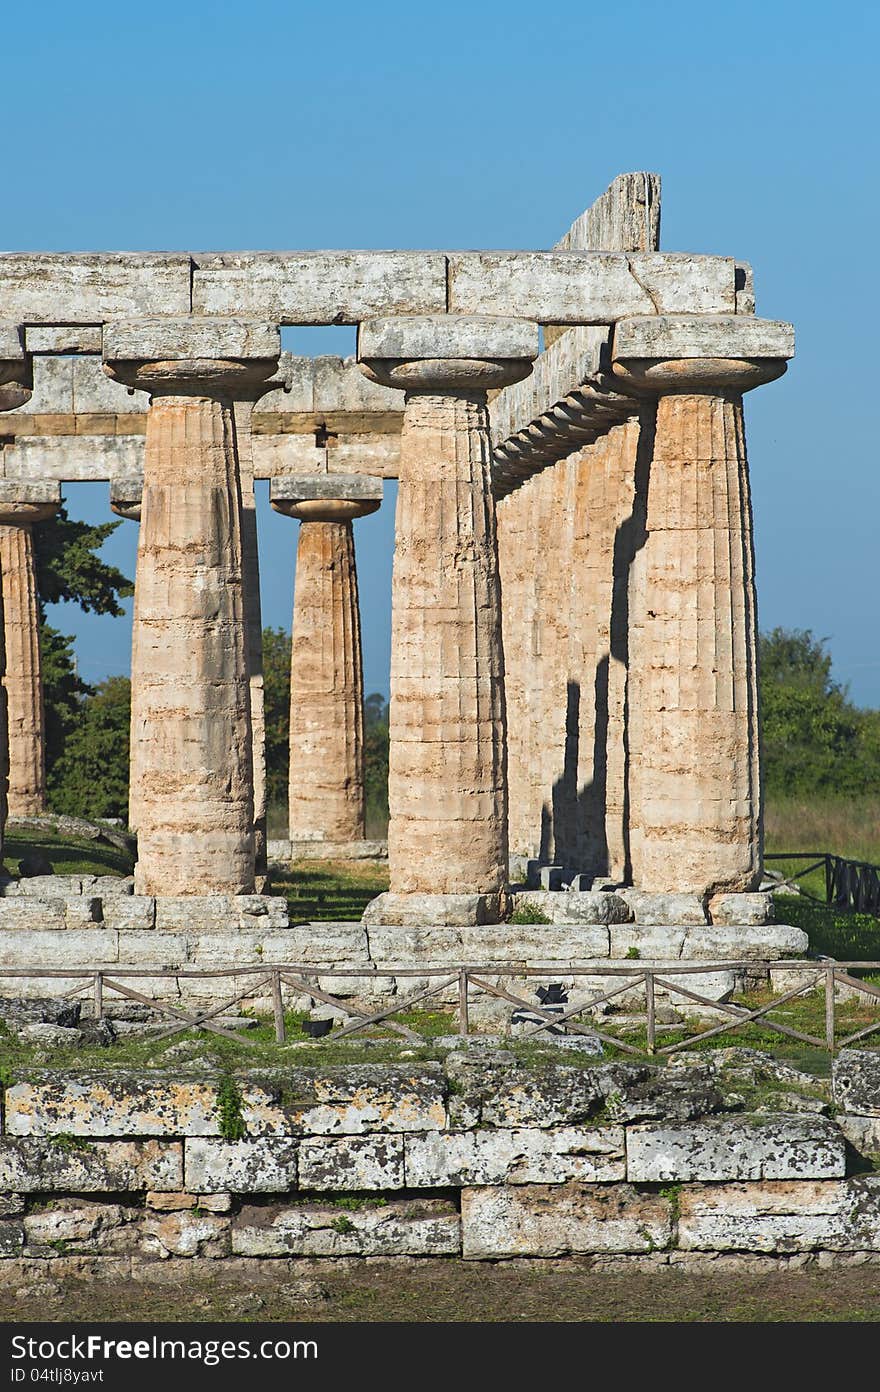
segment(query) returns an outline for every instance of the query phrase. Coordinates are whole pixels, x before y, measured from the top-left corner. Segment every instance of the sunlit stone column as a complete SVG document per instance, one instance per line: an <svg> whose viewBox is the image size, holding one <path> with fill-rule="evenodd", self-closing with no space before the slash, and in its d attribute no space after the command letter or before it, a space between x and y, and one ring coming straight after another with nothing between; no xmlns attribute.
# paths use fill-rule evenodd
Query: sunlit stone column
<svg viewBox="0 0 880 1392"><path fill-rule="evenodd" d="M506 720L495 509L490 486L490 451L486 390L526 377L537 352L537 326L515 320L445 317L376 320L361 326L358 358L372 379L406 391L401 447L392 594L389 826L390 893L368 907L367 918L382 922L473 923L496 920L502 910L507 877Z"/></svg>
<svg viewBox="0 0 880 1392"><path fill-rule="evenodd" d="M0 320L0 412L14 409L26 403L32 394L32 362L24 348L24 332L20 325ZM9 770L8 701L5 682L0 679L0 857L2 857L3 842L7 813L8 774ZM4 640L0 645L0 678L4 677L6 668L5 645ZM2 583L0 583L0 609L2 609ZM0 623L0 635L5 625Z"/></svg>
<svg viewBox="0 0 880 1392"><path fill-rule="evenodd" d="M280 345L277 327L234 320L155 320L127 321L104 326L104 359L110 375L150 393L136 585L137 596L132 681L137 724L134 759L139 848L135 879L137 893L165 895L253 892L254 884L253 773L242 546L240 477L233 414L233 398L248 395L275 371Z"/></svg>
<svg viewBox="0 0 880 1392"><path fill-rule="evenodd" d="M376 511L382 499L382 479L325 475L305 479L273 478L270 499L275 510L299 520L291 658L289 807L289 838L293 843L318 841L340 846L365 839L363 688L360 623L353 521Z"/></svg>
<svg viewBox="0 0 880 1392"><path fill-rule="evenodd" d="M138 813L137 796L139 788L139 772L135 766L136 755L140 752L141 746L137 736L138 724L134 675L136 667L135 646L138 632L137 617L137 593L136 586L133 601L132 646L130 694L129 783L128 824L130 830L136 830L138 825ZM140 522L143 486L143 473L114 474L110 481L110 506L113 513L124 519Z"/></svg>
<svg viewBox="0 0 880 1392"><path fill-rule="evenodd" d="M259 562L254 481L252 422L255 399L235 401L234 415L239 458L242 502L242 547L252 733L252 749L254 808L255 865L258 874L264 874L267 868L267 805L265 702L262 646L262 624Z"/></svg>
<svg viewBox="0 0 880 1392"><path fill-rule="evenodd" d="M757 630L750 500L741 393L781 375L793 350L790 326L741 318L626 320L616 331L614 370L626 390L658 399L642 413L642 434L653 443L647 487L645 543L635 569L630 631L630 839L634 882L648 891L687 891L705 894L756 888L762 872L762 825L756 659Z"/></svg>
<svg viewBox="0 0 880 1392"><path fill-rule="evenodd" d="M8 815L31 816L46 812L46 774L44 712L39 630L39 612L32 526L53 516L61 504L59 482L30 482L0 479L0 552L6 667L3 683L7 695L9 760Z"/></svg>

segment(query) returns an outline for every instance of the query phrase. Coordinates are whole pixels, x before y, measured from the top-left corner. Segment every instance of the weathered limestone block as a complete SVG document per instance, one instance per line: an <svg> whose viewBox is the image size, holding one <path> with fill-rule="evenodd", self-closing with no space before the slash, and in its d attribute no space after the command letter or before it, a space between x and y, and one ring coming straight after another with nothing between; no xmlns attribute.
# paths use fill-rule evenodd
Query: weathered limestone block
<svg viewBox="0 0 880 1392"><path fill-rule="evenodd" d="M835 1104L849 1112L865 1116L880 1116L880 1052L872 1049L843 1049L833 1062L833 1092Z"/></svg>
<svg viewBox="0 0 880 1392"><path fill-rule="evenodd" d="M688 927L681 955L685 958L702 958L731 961L744 960L757 961L788 957L805 957L810 949L808 935L798 928L782 924L771 923L753 926L743 926L714 923L709 925Z"/></svg>
<svg viewBox="0 0 880 1392"><path fill-rule="evenodd" d="M792 324L746 316L731 317L707 313L678 315L671 314L646 317L628 317L615 327L614 350L617 359L656 360L719 359L763 359L784 361L794 356L794 332Z"/></svg>
<svg viewBox="0 0 880 1392"><path fill-rule="evenodd" d="M301 1188L317 1190L363 1190L404 1188L404 1140L402 1136L376 1135L312 1140L306 1139L299 1144L299 1183Z"/></svg>
<svg viewBox="0 0 880 1392"><path fill-rule="evenodd" d="M615 893L630 907L634 920L637 924L652 925L704 925L708 920L703 898L696 894L653 893L631 888L623 888Z"/></svg>
<svg viewBox="0 0 880 1392"><path fill-rule="evenodd" d="M398 1201L358 1211L350 1211L311 1205L279 1210L244 1207L233 1225L232 1250L235 1255L255 1257L292 1256L435 1256L458 1255L461 1245L459 1216L446 1201L420 1199L416 1202Z"/></svg>
<svg viewBox="0 0 880 1392"><path fill-rule="evenodd" d="M880 1251L880 1181L874 1176L834 1182L774 1182L685 1186L680 1192L680 1211L678 1223L678 1245L685 1250L772 1252L861 1250Z"/></svg>
<svg viewBox="0 0 880 1392"><path fill-rule="evenodd" d="M629 922L633 916L631 907L623 897L615 893L605 892L556 892L540 890L531 890L514 894L513 899L514 911L518 908L528 906L541 910L554 924L608 924ZM589 954L599 956L599 952Z"/></svg>
<svg viewBox="0 0 880 1392"><path fill-rule="evenodd" d="M684 1127L644 1125L627 1129L627 1178L632 1182L682 1182L694 1180L780 1179L833 1179L845 1175L845 1145L839 1130L825 1118L776 1114L764 1117L746 1117L711 1119Z"/></svg>
<svg viewBox="0 0 880 1392"><path fill-rule="evenodd" d="M51 1136L64 1133L76 1136L219 1136L218 1080L195 1076L180 1081L162 1073L103 1073L67 1075L46 1070L8 1087L5 1096L5 1128L10 1136ZM242 1080L242 1118L251 1134L284 1133L286 1126L283 1111L265 1087Z"/></svg>
<svg viewBox="0 0 880 1392"><path fill-rule="evenodd" d="M354 968L360 965L370 966L367 932L361 922L323 922L317 925L308 923L292 924L287 932L273 934L266 939L265 954L268 960L293 963L326 965L330 963L346 964ZM370 928L371 941L377 930Z"/></svg>
<svg viewBox="0 0 880 1392"><path fill-rule="evenodd" d="M410 966L417 962L436 963L447 961L454 963L464 960L463 932L460 925L424 923L400 926L374 922L369 916L372 905L368 905L363 921L368 939L370 959L379 967L394 965Z"/></svg>
<svg viewBox="0 0 880 1392"><path fill-rule="evenodd" d="M638 952L640 960L673 961L681 958L688 930L686 925L661 925L621 924L612 926L610 934L610 956L615 959L626 958L628 953L634 950Z"/></svg>
<svg viewBox="0 0 880 1392"><path fill-rule="evenodd" d="M16 895L12 897L0 899L0 934L3 930L40 932L65 929L65 904L63 898L40 899L27 895Z"/></svg>
<svg viewBox="0 0 880 1392"><path fill-rule="evenodd" d="M18 930L14 932L0 932L0 967L32 967L38 962L41 967L57 968L62 967L80 968L86 962L91 968L111 965L119 960L118 936L115 932L98 926L60 932L63 927L63 905L59 905L56 914L57 922L48 927L44 926L48 914L44 911L40 927L33 927L34 918L5 919L4 926ZM5 994L28 994L24 986L11 990L11 979L6 984ZM43 980L42 993L57 989L58 982ZM0 901L1 919L7 901ZM63 989L69 989L70 982Z"/></svg>
<svg viewBox="0 0 880 1392"><path fill-rule="evenodd" d="M711 923L738 926L761 926L771 924L775 921L775 905L772 893L755 893L745 894L724 894L714 896L708 903L709 916Z"/></svg>
<svg viewBox="0 0 880 1392"><path fill-rule="evenodd" d="M233 1202L232 1194L226 1191L219 1191L213 1194L196 1194L183 1191L164 1193L149 1191L145 1197L146 1206L163 1212L180 1211L201 1207L210 1212L230 1212Z"/></svg>
<svg viewBox="0 0 880 1392"><path fill-rule="evenodd" d="M499 915L507 878L505 736L500 596L494 506L491 494L489 425L485 391L527 375L537 350L537 331L531 328L525 341L522 324L489 319L471 324L448 317L438 321L428 344L423 321L361 325L358 357L374 380L407 390L401 445L393 588L389 859L391 894L484 895L471 922ZM384 922L401 922L395 902L383 914ZM461 903L455 903L452 923L461 923Z"/></svg>
<svg viewBox="0 0 880 1392"><path fill-rule="evenodd" d="M363 922L371 927L386 925L403 928L434 928L441 927L460 928L498 921L503 897L500 892L482 894L434 893L408 891L403 893L389 892L382 893L369 903L364 911Z"/></svg>
<svg viewBox="0 0 880 1392"><path fill-rule="evenodd" d="M29 322L100 323L112 314L189 314L191 262L187 253L8 253L0 257L0 300L5 315L26 317Z"/></svg>
<svg viewBox="0 0 880 1392"><path fill-rule="evenodd" d="M119 894L111 896L105 895L102 899L102 916L105 927L121 932L153 930L156 925L156 900L153 896Z"/></svg>
<svg viewBox="0 0 880 1392"><path fill-rule="evenodd" d="M124 1250L127 1244L128 1234L120 1231L123 1227L140 1218L138 1210L116 1203L85 1203L77 1199L61 1199L50 1208L30 1213L23 1220L27 1247L31 1255L57 1255L60 1243L65 1251L103 1253Z"/></svg>
<svg viewBox="0 0 880 1392"><path fill-rule="evenodd" d="M471 961L550 963L569 963L607 957L609 948L609 929L603 925L584 923L554 924L547 925L507 923L462 929L464 960Z"/></svg>
<svg viewBox="0 0 880 1392"><path fill-rule="evenodd" d="M231 1220L227 1217L206 1213L197 1215L191 1212L159 1214L147 1211L144 1217L142 1246L145 1252L163 1259L174 1256L183 1257L221 1258L229 1254L231 1243Z"/></svg>
<svg viewBox="0 0 880 1392"><path fill-rule="evenodd" d="M10 882L4 886L4 896L32 898L40 900L63 899L87 892L97 892L94 888L97 877L88 875L82 876L53 874L26 877Z"/></svg>
<svg viewBox="0 0 880 1392"><path fill-rule="evenodd" d="M284 1192L297 1186L297 1143L273 1135L231 1142L197 1137L187 1138L185 1145L185 1182L188 1190L207 1193L222 1192L250 1193L257 1192Z"/></svg>
<svg viewBox="0 0 880 1392"><path fill-rule="evenodd" d="M550 1257L581 1253L625 1252L642 1253L669 1247L672 1235L670 1200L659 1194L639 1194L624 1184L604 1187L572 1183L560 1186L543 1185L467 1188L462 1191L462 1250L464 1258L497 1259L518 1256Z"/></svg>
<svg viewBox="0 0 880 1392"><path fill-rule="evenodd" d="M25 1194L9 1193L2 1193L0 1197L0 1218L12 1217L24 1213L27 1205L27 1200Z"/></svg>
<svg viewBox="0 0 880 1392"><path fill-rule="evenodd" d="M45 1138L16 1138L8 1136L0 1140L0 1189L23 1192L118 1192L149 1189L159 1191L178 1190L183 1187L183 1147L178 1141L137 1140L85 1141L81 1145L61 1144Z"/></svg>
<svg viewBox="0 0 880 1392"><path fill-rule="evenodd" d="M586 1182L615 1182L625 1180L624 1129L619 1127L527 1129L517 1130L488 1129L407 1136L405 1143L406 1185L411 1188L452 1187L504 1184L552 1184L575 1180Z"/></svg>
<svg viewBox="0 0 880 1392"><path fill-rule="evenodd" d="M264 931L287 928L289 917L286 902L281 896L246 894L237 895L219 894L200 895L163 895L156 898L155 926L159 931L228 932L243 929L257 929Z"/></svg>
<svg viewBox="0 0 880 1392"><path fill-rule="evenodd" d="M880 1155L880 1113L874 1116L862 1116L846 1112L837 1114L835 1121L847 1141L861 1154L872 1157Z"/></svg>
<svg viewBox="0 0 880 1392"><path fill-rule="evenodd" d="M24 1247L26 1235L23 1224L19 1221L1 1221L0 1226L0 1258L11 1258L19 1256Z"/></svg>
<svg viewBox="0 0 880 1392"><path fill-rule="evenodd" d="M64 901L64 922L67 929L87 928L96 923L103 923L102 910L102 902L100 898L84 895L67 897Z"/></svg>
<svg viewBox="0 0 880 1392"><path fill-rule="evenodd" d="M412 1066L355 1064L323 1070L299 1069L285 1072L283 1083L284 1105L290 1132L303 1135L356 1135L371 1132L422 1132L439 1130L446 1126L445 1077L441 1064L424 1063Z"/></svg>

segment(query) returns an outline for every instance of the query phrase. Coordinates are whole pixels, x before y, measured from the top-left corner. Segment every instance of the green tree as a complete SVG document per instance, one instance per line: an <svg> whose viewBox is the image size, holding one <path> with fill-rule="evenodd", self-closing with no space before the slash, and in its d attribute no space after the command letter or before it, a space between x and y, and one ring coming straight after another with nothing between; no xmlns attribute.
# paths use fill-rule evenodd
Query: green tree
<svg viewBox="0 0 880 1392"><path fill-rule="evenodd" d="M291 635L280 628L265 628L262 633L266 747L267 804L283 808L286 817L288 791Z"/></svg>
<svg viewBox="0 0 880 1392"><path fill-rule="evenodd" d="M381 694L373 693L366 698L364 705L365 729L365 797L368 834L385 836L387 829L388 817L389 721L389 704Z"/></svg>
<svg viewBox="0 0 880 1392"><path fill-rule="evenodd" d="M46 623L45 604L63 601L75 603L84 610L118 617L124 612L118 600L133 593L133 584L121 571L100 559L99 550L121 522L116 521L95 525L70 519L63 506L54 517L33 527L34 551L40 609L40 640L44 688L48 798L53 811L69 811L62 776L55 768L64 756L69 737L78 727L85 702L94 690L77 675L72 639ZM103 810L94 815L125 815ZM108 748L108 759L116 755ZM69 758L63 768L70 770Z"/></svg>
<svg viewBox="0 0 880 1392"><path fill-rule="evenodd" d="M846 689L831 677L831 658L824 639L815 639L809 630L786 630L777 627L759 638L763 759L767 791L774 795L855 794L880 790L880 734L876 712L862 712L850 703Z"/></svg>
<svg viewBox="0 0 880 1392"><path fill-rule="evenodd" d="M91 818L112 817L127 819L129 775L129 735L131 700L130 678L117 676L101 682L80 701L77 720L65 730L63 750L55 762L49 775L49 789L53 810L66 814Z"/></svg>

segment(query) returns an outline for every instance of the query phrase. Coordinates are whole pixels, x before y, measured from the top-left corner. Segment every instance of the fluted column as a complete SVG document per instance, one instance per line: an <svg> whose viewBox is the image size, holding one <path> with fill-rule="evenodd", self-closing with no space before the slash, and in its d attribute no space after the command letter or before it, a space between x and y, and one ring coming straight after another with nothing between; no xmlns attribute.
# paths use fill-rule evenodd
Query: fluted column
<svg viewBox="0 0 880 1392"><path fill-rule="evenodd" d="M26 403L32 394L32 362L24 348L24 332L21 326L0 320L0 412L14 409ZM0 680L0 859L2 857L8 800L9 750L8 699L5 681ZM0 679L6 676L6 645L4 637L0 644ZM2 569L0 569L0 619L3 619ZM5 629L5 619L0 625L0 637Z"/></svg>
<svg viewBox="0 0 880 1392"><path fill-rule="evenodd" d="M137 599L132 681L137 711L134 764L139 845L135 879L137 893L163 895L252 892L254 887L253 774L241 515L241 492L232 403L234 396L251 392L274 371L280 344L277 328L234 321L153 321L106 326L103 351L112 375L150 393L136 585Z"/></svg>
<svg viewBox="0 0 880 1392"><path fill-rule="evenodd" d="M33 524L52 517L60 505L60 484L0 480L0 549L6 666L3 682L7 695L9 764L8 815L31 816L46 812L46 774L44 708L39 632L39 610L34 553Z"/></svg>
<svg viewBox="0 0 880 1392"><path fill-rule="evenodd" d="M368 909L368 915L397 923L423 911L437 923L495 920L501 910L507 878L506 719L495 508L490 486L490 452L486 390L527 376L537 345L533 326L505 320L385 320L362 326L358 354L375 380L407 390L401 444L393 581L389 785L389 896ZM433 896L428 904L415 904L411 896Z"/></svg>
<svg viewBox="0 0 880 1392"><path fill-rule="evenodd" d="M688 891L704 894L755 888L762 872L762 828L756 658L756 610L749 485L742 412L742 392L782 374L788 353L736 358L741 339L733 322L720 342L729 345L729 358L636 356L632 341L617 342L615 371L630 390L659 397L643 409L642 432L654 441L647 487L645 543L635 569L630 636L630 840L634 883L650 891ZM678 335L686 342L687 326Z"/></svg>
<svg viewBox="0 0 880 1392"><path fill-rule="evenodd" d="M315 841L340 845L365 839L363 685L360 621L353 521L377 510L381 502L382 480L324 476L313 480L272 479L271 502L275 510L300 520L291 649L289 837L292 842Z"/></svg>
<svg viewBox="0 0 880 1392"><path fill-rule="evenodd" d="M139 727L139 717L136 698L139 694L139 684L136 690L135 673L137 665L136 646L138 632L137 611L137 591L135 586L132 609L132 642L130 698L129 775L128 823L129 830L137 830L139 817L138 797L140 785L140 773L135 763L141 749L137 734ZM143 478L140 474L111 477L110 486L110 506L113 513L124 519L140 522L142 502Z"/></svg>
<svg viewBox="0 0 880 1392"><path fill-rule="evenodd" d="M240 468L242 504L242 535L244 580L252 734L254 809L255 862L257 873L263 874L267 867L267 806L265 700L263 667L260 580L255 498L252 426L254 399L248 399L235 402L235 419Z"/></svg>

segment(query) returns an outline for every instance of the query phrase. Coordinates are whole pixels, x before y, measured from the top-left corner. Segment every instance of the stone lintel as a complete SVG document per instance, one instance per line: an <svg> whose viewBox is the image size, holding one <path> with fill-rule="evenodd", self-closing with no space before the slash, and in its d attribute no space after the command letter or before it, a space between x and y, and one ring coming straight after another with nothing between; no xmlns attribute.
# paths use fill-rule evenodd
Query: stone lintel
<svg viewBox="0 0 880 1392"><path fill-rule="evenodd" d="M0 478L0 504L51 504L59 507L61 503L60 481L48 479L27 480Z"/></svg>
<svg viewBox="0 0 880 1392"><path fill-rule="evenodd" d="M277 358L280 352L280 332L277 325L232 318L205 319L187 318L175 319L146 318L115 321L104 326L103 349L105 361L138 362L208 360L263 361Z"/></svg>
<svg viewBox="0 0 880 1392"><path fill-rule="evenodd" d="M26 328L25 335L26 346L29 353L39 355L99 355L102 350L102 329L98 326L32 326Z"/></svg>
<svg viewBox="0 0 880 1392"><path fill-rule="evenodd" d="M615 327L613 353L615 360L719 358L732 359L791 359L795 353L793 325L785 322L760 319L746 315L676 316L639 317L622 320Z"/></svg>
<svg viewBox="0 0 880 1392"><path fill-rule="evenodd" d="M304 501L319 500L342 500L358 502L381 502L383 497L383 480L379 477L338 474L330 475L323 474L310 477L284 476L272 478L270 488L271 503L297 504Z"/></svg>
<svg viewBox="0 0 880 1392"><path fill-rule="evenodd" d="M436 315L371 319L361 324L358 339L358 360L440 360L444 359L481 360L535 359L538 354L538 325L524 320L486 315L465 316Z"/></svg>

